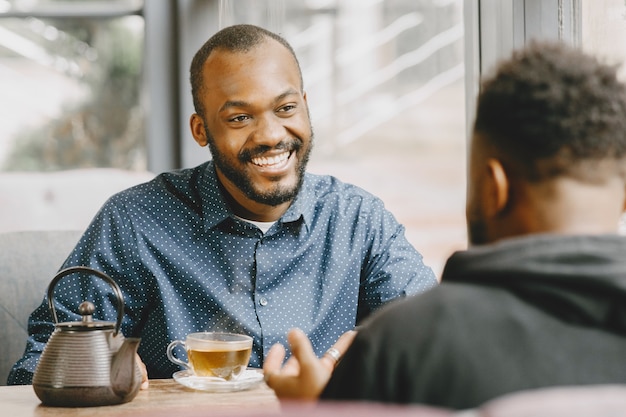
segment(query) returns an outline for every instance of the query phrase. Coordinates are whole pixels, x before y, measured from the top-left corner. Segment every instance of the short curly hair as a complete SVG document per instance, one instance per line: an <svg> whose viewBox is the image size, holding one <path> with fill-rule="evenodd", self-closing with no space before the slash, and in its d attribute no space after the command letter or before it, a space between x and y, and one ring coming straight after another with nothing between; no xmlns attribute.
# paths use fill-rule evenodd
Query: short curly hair
<svg viewBox="0 0 626 417"><path fill-rule="evenodd" d="M294 59L299 72L300 84L300 88L303 89L303 79L300 65L294 50L290 44L281 36L263 28L258 26L247 24L239 24L224 28L216 33L204 43L194 56L190 68L190 78L192 98L195 110L198 114L203 115L203 108L199 97L203 86L203 67L210 54L216 49L221 49L232 52L246 52L251 50L261 44L268 39L273 39L280 43L290 52Z"/></svg>
<svg viewBox="0 0 626 417"><path fill-rule="evenodd" d="M626 147L626 85L618 80L617 67L602 63L598 59L562 42L544 42L534 41L498 66L494 75L483 82L477 103L474 133L486 138L514 174L531 182L559 176L569 176L586 182L596 182L616 172L623 176Z"/></svg>

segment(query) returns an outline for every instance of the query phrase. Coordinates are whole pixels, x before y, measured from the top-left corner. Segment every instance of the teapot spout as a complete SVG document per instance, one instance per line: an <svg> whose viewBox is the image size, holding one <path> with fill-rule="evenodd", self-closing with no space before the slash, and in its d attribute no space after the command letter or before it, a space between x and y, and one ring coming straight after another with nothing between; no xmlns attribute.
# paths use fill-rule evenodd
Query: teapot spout
<svg viewBox="0 0 626 417"><path fill-rule="evenodd" d="M111 366L111 387L114 393L121 398L123 398L122 402L130 401L138 393L142 380L142 375L136 360L136 354L141 338L126 338L117 352L113 355Z"/></svg>

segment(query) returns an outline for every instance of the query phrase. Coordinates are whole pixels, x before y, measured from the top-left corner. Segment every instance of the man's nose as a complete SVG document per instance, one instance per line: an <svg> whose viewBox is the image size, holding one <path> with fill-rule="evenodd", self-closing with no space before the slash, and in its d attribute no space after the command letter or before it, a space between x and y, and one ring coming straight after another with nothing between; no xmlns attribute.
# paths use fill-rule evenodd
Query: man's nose
<svg viewBox="0 0 626 417"><path fill-rule="evenodd" d="M257 118L257 122L253 136L254 141L258 144L261 144L269 146L273 146L283 141L286 137L286 130L283 124L283 120L274 114L268 114Z"/></svg>

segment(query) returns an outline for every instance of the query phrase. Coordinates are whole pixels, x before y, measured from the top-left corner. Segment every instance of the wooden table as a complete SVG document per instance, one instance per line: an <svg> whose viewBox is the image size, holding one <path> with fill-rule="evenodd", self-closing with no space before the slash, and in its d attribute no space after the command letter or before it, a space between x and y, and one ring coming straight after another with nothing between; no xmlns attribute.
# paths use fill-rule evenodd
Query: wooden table
<svg viewBox="0 0 626 417"><path fill-rule="evenodd" d="M135 417L224 415L235 414L256 414L271 415L280 413L280 404L273 391L263 383L256 387L248 390L228 393L214 393L194 390L183 386L171 379L151 380L149 389L140 391L132 401L124 404L101 407L69 408L51 407L43 406L30 385L20 386L0 386L0 417L39 417L58 416L68 417L87 416L91 417L110 416L131 416Z"/></svg>

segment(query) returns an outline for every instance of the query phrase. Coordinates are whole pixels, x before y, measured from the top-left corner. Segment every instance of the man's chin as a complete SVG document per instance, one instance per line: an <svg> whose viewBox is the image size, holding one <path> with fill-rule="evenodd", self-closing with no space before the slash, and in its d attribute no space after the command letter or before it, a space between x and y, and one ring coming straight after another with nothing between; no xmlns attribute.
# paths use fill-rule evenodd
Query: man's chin
<svg viewBox="0 0 626 417"><path fill-rule="evenodd" d="M272 206L277 206L282 204L293 200L299 191L299 187L295 187L287 188L281 187L281 188L268 191L269 190L260 191L258 190L253 193L248 193L248 198L249 198L258 203L267 205Z"/></svg>

